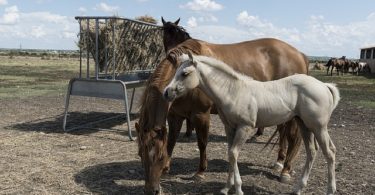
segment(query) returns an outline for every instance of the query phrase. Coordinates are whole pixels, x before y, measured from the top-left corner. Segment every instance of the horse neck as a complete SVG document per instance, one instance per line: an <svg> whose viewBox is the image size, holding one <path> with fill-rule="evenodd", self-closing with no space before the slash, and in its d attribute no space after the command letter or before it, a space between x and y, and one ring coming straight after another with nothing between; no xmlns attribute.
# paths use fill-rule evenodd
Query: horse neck
<svg viewBox="0 0 375 195"><path fill-rule="evenodd" d="M200 83L199 87L203 89L212 100L218 105L226 105L232 103L233 97L235 97L236 92L240 91L242 89L238 89L242 86L241 82L244 82L240 75L235 75L233 70L228 72L226 70L231 68L229 67L223 69L216 66L212 66L206 63L198 62L197 68L199 75L199 83Z"/></svg>
<svg viewBox="0 0 375 195"><path fill-rule="evenodd" d="M175 71L175 67L173 65L168 59L164 59L157 67L150 79L144 93L142 102L140 118L139 120L140 124L143 129L159 128L165 125L166 118L168 110L169 104L163 97L163 91L165 87L171 79Z"/></svg>
<svg viewBox="0 0 375 195"><path fill-rule="evenodd" d="M180 34L178 37L172 40L164 38L163 43L164 41L164 44L165 52L168 53L168 51L174 48L185 41L189 39L191 39L191 37L187 34Z"/></svg>

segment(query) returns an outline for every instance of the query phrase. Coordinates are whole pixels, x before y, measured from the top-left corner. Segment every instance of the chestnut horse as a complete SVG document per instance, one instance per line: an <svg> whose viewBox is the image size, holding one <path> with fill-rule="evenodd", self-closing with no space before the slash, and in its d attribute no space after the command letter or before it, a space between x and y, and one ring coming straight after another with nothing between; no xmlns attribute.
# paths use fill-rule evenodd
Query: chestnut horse
<svg viewBox="0 0 375 195"><path fill-rule="evenodd" d="M291 169L291 162L294 157L298 151L299 146L302 142L298 133L298 128L294 125L297 123L292 123L285 126L288 124L279 125L276 132L279 132L280 137L279 146L279 151L277 161L275 164L274 168L279 171L283 169L281 173L280 181L285 182L290 179L290 175L288 174ZM186 40L191 39L190 35L186 32L184 28L178 25L180 19L178 19L174 22L166 22L163 18L161 18L163 25L164 34L163 41L166 54L170 50ZM176 141L176 137L180 134L172 133L170 135L170 140L173 140L168 143L168 152L170 158ZM186 119L186 132L185 137L189 137L192 133L194 126L188 116ZM257 137L263 134L264 128L258 128L257 133L253 136ZM205 156L205 148L200 147L201 157ZM206 141L206 139L202 139L198 138L198 144L201 145L207 145L207 143L199 143L201 141ZM211 109L211 114L218 114L216 108ZM184 112L180 113L180 117L184 117L188 115ZM165 170L169 170L169 162L168 164ZM201 158L201 163L205 162L205 160ZM290 129L293 131L285 131L285 129ZM199 136L203 134L198 132L197 135ZM201 176L199 170L197 176ZM273 137L271 137L269 141L270 142ZM208 134L208 131L204 133ZM287 152L287 147L289 149ZM203 136L207 137L208 135Z"/></svg>
<svg viewBox="0 0 375 195"><path fill-rule="evenodd" d="M336 68L337 74L338 75L340 75L340 71L343 76L344 72L348 69L350 63L349 60L347 60L345 56L340 57L342 58L331 58L327 63L325 66L327 67L327 76L330 68L331 68L331 77L333 74L333 69Z"/></svg>
<svg viewBox="0 0 375 195"><path fill-rule="evenodd" d="M201 175L207 167L207 163L205 150L207 142L210 114L213 103L203 92L196 90L177 100L171 105L168 113L169 104L163 98L162 93L164 88L172 78L177 68L177 58L184 53L191 52L198 55L212 56L221 60L228 64L236 70L261 81L273 80L297 73L301 73L306 74L308 70L308 62L306 56L293 47L277 39L261 39L233 44L213 44L194 39L188 39L169 50L166 58L158 66L149 80L144 95L141 106L139 123L135 123L138 134L139 151L145 171L145 190L146 194L156 194L160 192L160 177L164 168L168 166L171 150L176 142L182 123L185 118L189 118L196 129L198 141L198 145L201 151L201 157L199 169L197 175ZM167 135L166 122L167 117L170 129L169 135ZM284 173L289 175L289 169ZM288 123L292 127L292 122Z"/></svg>

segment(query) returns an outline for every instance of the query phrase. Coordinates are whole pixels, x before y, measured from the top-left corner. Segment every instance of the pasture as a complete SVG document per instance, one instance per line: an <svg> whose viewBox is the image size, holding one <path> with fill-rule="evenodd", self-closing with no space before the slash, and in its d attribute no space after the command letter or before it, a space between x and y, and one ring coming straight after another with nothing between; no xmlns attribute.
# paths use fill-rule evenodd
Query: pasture
<svg viewBox="0 0 375 195"><path fill-rule="evenodd" d="M129 141L124 118L113 120L85 129L68 133L62 132L62 115L64 108L64 99L69 79L78 75L78 59L42 59L38 57L14 57L0 56L0 194L141 194L143 189L143 173L136 142ZM334 113L329 124L330 134L337 148L336 164L337 194L372 194L375 190L375 75L363 75L326 76L325 70L313 70L310 74L323 81L336 83L341 93L342 99ZM208 168L205 180L199 183L193 182L190 178L196 171L199 159L199 154L194 132L192 138L186 139L181 135L175 148L169 177L163 178L162 185L165 194L216 194L224 187L228 169L226 143L223 126L217 114L212 116L208 148ZM250 141L242 147L239 164L245 194L279 194L291 192L294 180L299 175L303 165L305 156L303 148L295 164L295 173L290 184L283 184L277 181L279 175L270 168L276 159L276 150L271 151L271 147L261 150L275 128L268 128L263 136L254 141ZM69 125L113 116L123 111L123 101L77 97L71 97ZM326 187L326 164L319 150L306 190L306 194L324 194ZM138 88L135 100L139 100L143 90ZM136 118L131 121L133 127Z"/></svg>

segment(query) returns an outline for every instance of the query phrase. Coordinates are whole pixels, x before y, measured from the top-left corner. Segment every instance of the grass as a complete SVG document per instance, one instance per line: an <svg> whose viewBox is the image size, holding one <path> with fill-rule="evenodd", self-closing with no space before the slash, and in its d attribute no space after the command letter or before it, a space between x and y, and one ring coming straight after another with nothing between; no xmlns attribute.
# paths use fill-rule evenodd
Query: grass
<svg viewBox="0 0 375 195"><path fill-rule="evenodd" d="M322 71L314 70L310 72L310 74L323 82L336 83L340 91L341 96L343 101L348 102L354 105L359 106L370 108L375 108L375 74L360 74L359 76L350 74L346 74L343 76L336 76L338 75L331 76L327 76L325 70Z"/></svg>
<svg viewBox="0 0 375 195"><path fill-rule="evenodd" d="M6 56L0 56L0 98L26 98L42 96L52 96L66 93L68 81L72 78L78 76L79 68L79 59L51 59L43 60L39 57L15 57L12 59ZM372 108L375 108L375 74L363 74L359 76L348 74L341 76L327 76L324 70L322 71L314 70L309 73L313 76L324 82L336 83L341 93L342 99L354 105ZM90 67L92 71L95 68Z"/></svg>
<svg viewBox="0 0 375 195"><path fill-rule="evenodd" d="M43 60L39 57L15 57L12 59L6 56L0 56L0 98L26 98L40 96L53 96L59 94L65 94L69 79L78 76L79 63L78 59L53 59Z"/></svg>

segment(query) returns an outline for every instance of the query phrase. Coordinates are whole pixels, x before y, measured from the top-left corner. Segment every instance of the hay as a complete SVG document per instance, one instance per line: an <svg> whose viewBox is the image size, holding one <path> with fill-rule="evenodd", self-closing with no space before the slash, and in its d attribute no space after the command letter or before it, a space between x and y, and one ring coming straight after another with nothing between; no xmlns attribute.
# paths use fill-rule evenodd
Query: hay
<svg viewBox="0 0 375 195"><path fill-rule="evenodd" d="M98 45L99 50L98 55L99 71L103 73L112 72L113 70L118 74L131 71L140 70L145 70L154 69L157 64L163 59L165 55L163 45L163 33L160 27L125 19L115 18L117 19L108 19L107 23L100 20L99 24ZM86 20L85 19L81 21L80 28L81 28L78 45L82 51L88 51L96 63L95 52L95 19ZM115 65L113 62L113 58L115 55ZM113 36L114 25L115 27L115 32ZM87 29L87 22L89 23L89 27Z"/></svg>

